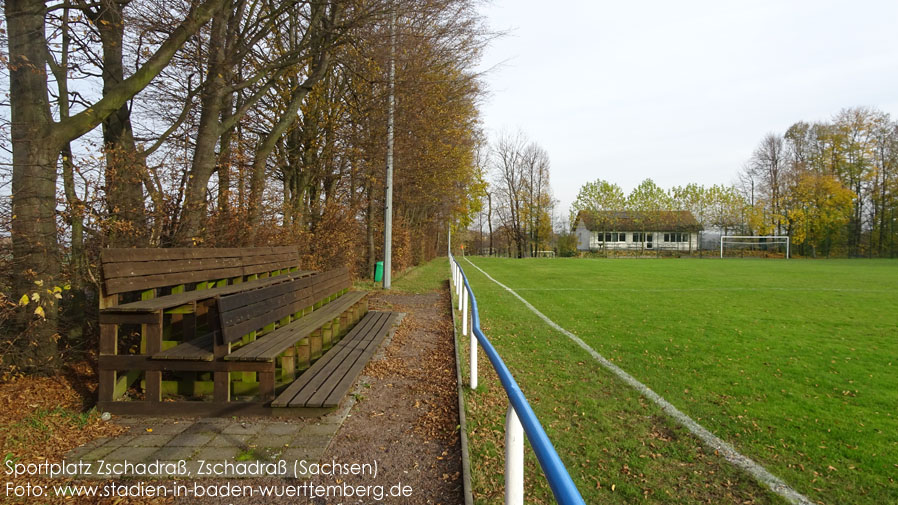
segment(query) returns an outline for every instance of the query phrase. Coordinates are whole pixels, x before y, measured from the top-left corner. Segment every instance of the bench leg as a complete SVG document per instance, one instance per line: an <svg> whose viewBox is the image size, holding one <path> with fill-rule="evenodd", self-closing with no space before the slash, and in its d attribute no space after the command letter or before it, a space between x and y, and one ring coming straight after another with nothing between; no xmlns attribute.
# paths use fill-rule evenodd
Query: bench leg
<svg viewBox="0 0 898 505"><path fill-rule="evenodd" d="M182 323L183 327L184 342L196 338L196 331L198 316L198 314L194 313L188 313L183 315Z"/></svg>
<svg viewBox="0 0 898 505"><path fill-rule="evenodd" d="M299 369L303 370L309 368L311 359L310 346L309 339L307 338L301 341L296 347L296 355L297 365Z"/></svg>
<svg viewBox="0 0 898 505"><path fill-rule="evenodd" d="M258 372L259 380L259 394L261 401L269 401L274 399L274 384L275 374L273 370L272 371Z"/></svg>
<svg viewBox="0 0 898 505"><path fill-rule="evenodd" d="M231 372L213 372L213 398L214 402L223 403L229 402L231 394ZM216 361L226 355L230 352L231 345L221 343L217 334L213 339L213 356Z"/></svg>
<svg viewBox="0 0 898 505"><path fill-rule="evenodd" d="M292 381L295 377L295 348L290 346L280 358L281 364L281 381Z"/></svg>
<svg viewBox="0 0 898 505"><path fill-rule="evenodd" d="M117 355L117 335L118 325L114 324L100 324L100 335L99 350L101 355ZM115 399L114 394L116 379L116 370L111 370L99 369L99 382L98 391L99 401L112 401Z"/></svg>
<svg viewBox="0 0 898 505"><path fill-rule="evenodd" d="M321 329L315 331L308 337L309 341L310 349L310 359L316 359L321 356L322 350L322 340Z"/></svg>
<svg viewBox="0 0 898 505"><path fill-rule="evenodd" d="M149 324L142 325L142 330L146 343L146 354L151 355L161 352L162 338L162 322L163 314L159 312L155 314L156 322ZM145 382L146 386L145 395L145 400L151 402L160 402L162 394L162 371L145 371Z"/></svg>
<svg viewBox="0 0 898 505"><path fill-rule="evenodd" d="M325 350L331 348L333 340L334 328L334 323L335 322L331 321L322 326L321 330L322 336L322 350Z"/></svg>
<svg viewBox="0 0 898 505"><path fill-rule="evenodd" d="M214 402L225 403L230 400L230 372L214 372L213 377L214 383L213 396Z"/></svg>
<svg viewBox="0 0 898 505"><path fill-rule="evenodd" d="M347 333L349 328L353 326L352 315L352 309L351 309L340 316L339 323L339 328L340 332L339 336L340 340Z"/></svg>

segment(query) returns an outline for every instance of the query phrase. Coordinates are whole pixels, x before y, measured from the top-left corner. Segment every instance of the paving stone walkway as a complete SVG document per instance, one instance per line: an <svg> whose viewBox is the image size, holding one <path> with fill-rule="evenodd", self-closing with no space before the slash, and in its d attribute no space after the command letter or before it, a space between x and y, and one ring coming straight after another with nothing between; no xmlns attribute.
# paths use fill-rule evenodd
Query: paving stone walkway
<svg viewBox="0 0 898 505"><path fill-rule="evenodd" d="M199 464L231 462L236 465L219 465L226 472L214 474L210 477L249 477L237 463L261 462L266 463L285 461L293 476L294 462L318 463L354 403L354 396L349 394L335 411L318 418L281 419L273 418L209 418L187 419L134 417L118 417L111 421L128 428L127 432L117 437L97 439L72 451L66 456L66 460L90 463L93 473L82 477L106 478L110 476L97 474L100 462L125 470L120 476L146 476L146 468L119 465L126 462L134 465L160 462L168 471L156 477L175 476L185 477L176 465L181 464L189 471L192 478L203 477Z"/></svg>

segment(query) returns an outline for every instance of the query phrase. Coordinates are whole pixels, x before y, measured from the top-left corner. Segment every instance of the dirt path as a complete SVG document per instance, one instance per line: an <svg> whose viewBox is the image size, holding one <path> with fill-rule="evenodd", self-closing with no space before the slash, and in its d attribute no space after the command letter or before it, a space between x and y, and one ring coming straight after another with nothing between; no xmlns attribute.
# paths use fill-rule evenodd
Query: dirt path
<svg viewBox="0 0 898 505"><path fill-rule="evenodd" d="M407 313L401 325L383 352L383 356L370 362L362 374L362 389L357 395L357 402L323 457L321 462L377 462L378 468L376 483L391 487L399 483L410 488L411 496L403 498L385 498L384 503L456 504L463 502L457 404L457 396L452 327L448 312L448 292L442 291L418 295L404 294L377 294L371 298L371 309L389 310ZM349 484L371 484L372 478L347 478Z"/></svg>

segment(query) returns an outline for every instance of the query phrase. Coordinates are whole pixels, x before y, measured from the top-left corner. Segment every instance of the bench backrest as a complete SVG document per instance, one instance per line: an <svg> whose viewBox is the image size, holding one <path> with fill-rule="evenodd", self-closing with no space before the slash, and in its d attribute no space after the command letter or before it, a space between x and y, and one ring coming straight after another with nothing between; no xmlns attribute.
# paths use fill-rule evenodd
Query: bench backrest
<svg viewBox="0 0 898 505"><path fill-rule="evenodd" d="M343 290L351 287L351 278L346 268L341 268L244 292L219 297L217 304L220 322L220 333L224 344L235 342L247 334L281 320Z"/></svg>
<svg viewBox="0 0 898 505"><path fill-rule="evenodd" d="M294 246L279 247L229 248L105 249L101 251L102 296L106 297L122 293L222 280L245 280L249 276L275 273L299 268L298 248Z"/></svg>

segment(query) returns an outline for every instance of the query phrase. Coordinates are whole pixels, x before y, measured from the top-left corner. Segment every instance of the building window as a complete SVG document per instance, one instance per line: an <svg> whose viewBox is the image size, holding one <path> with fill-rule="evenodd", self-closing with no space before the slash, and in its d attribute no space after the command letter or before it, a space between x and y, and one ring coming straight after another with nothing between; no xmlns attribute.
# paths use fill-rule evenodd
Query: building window
<svg viewBox="0 0 898 505"><path fill-rule="evenodd" d="M664 238L665 242L689 242L689 233L665 233Z"/></svg>
<svg viewBox="0 0 898 505"><path fill-rule="evenodd" d="M646 241L645 240L645 233L638 232L634 232L633 235L633 242L637 243Z"/></svg>
<svg viewBox="0 0 898 505"><path fill-rule="evenodd" d="M605 242L626 242L626 233L612 232L608 232L604 234Z"/></svg>

